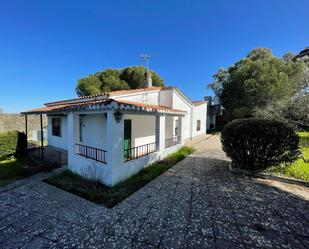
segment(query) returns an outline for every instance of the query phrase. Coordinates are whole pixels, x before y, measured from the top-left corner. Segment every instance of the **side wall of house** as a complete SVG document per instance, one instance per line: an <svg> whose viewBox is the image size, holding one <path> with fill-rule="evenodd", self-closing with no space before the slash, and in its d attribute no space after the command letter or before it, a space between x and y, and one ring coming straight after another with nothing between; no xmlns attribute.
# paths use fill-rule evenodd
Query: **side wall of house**
<svg viewBox="0 0 309 249"><path fill-rule="evenodd" d="M48 116L48 145L60 148L67 150L68 145L67 140L67 117L65 116L54 116L50 115L52 116ZM61 136L53 136L52 133L52 117L61 118Z"/></svg>
<svg viewBox="0 0 309 249"><path fill-rule="evenodd" d="M172 108L173 104L173 90L162 90L161 92L160 90L159 97L159 105L168 107Z"/></svg>
<svg viewBox="0 0 309 249"><path fill-rule="evenodd" d="M192 106L190 106L190 104L186 102L186 100L177 93L174 90L173 95L173 104L172 108L186 111L187 113L184 118L184 122L183 127L184 130L183 135L184 135L183 139L186 139L191 137L191 124Z"/></svg>
<svg viewBox="0 0 309 249"><path fill-rule="evenodd" d="M206 133L206 129L207 125L206 123L207 111L207 103L199 105L193 107L193 114L192 119L193 117L192 126L192 136L194 137ZM197 131L197 124L199 119L200 121L200 129L201 130Z"/></svg>
<svg viewBox="0 0 309 249"><path fill-rule="evenodd" d="M159 93L158 91L154 92L146 92L146 91L142 93L131 94L117 97L118 96L112 97L115 99L122 100L120 99L141 103L154 105L158 105L159 97Z"/></svg>

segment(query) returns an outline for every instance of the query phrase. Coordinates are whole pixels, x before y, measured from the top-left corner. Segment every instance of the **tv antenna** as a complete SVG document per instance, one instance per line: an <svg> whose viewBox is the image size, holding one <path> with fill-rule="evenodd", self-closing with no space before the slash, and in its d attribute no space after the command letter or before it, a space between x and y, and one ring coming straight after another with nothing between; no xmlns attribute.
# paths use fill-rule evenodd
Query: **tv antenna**
<svg viewBox="0 0 309 249"><path fill-rule="evenodd" d="M148 71L150 56L146 54L141 53L143 54L141 54L142 66L146 67L147 73Z"/></svg>

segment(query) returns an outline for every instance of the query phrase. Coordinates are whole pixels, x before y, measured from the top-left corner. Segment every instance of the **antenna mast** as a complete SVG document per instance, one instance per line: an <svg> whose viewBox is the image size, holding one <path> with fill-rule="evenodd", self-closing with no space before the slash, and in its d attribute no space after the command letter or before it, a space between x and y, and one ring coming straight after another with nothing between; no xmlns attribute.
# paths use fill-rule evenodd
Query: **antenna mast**
<svg viewBox="0 0 309 249"><path fill-rule="evenodd" d="M141 54L142 66L146 67L146 70L148 74L149 66L149 62L150 56L146 54L141 53L143 54Z"/></svg>

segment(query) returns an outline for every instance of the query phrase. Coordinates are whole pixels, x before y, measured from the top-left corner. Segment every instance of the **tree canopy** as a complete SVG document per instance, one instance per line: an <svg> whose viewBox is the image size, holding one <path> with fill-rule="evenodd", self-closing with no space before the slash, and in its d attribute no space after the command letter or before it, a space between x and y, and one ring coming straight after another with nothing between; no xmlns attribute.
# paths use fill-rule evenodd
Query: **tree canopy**
<svg viewBox="0 0 309 249"><path fill-rule="evenodd" d="M106 69L78 80L76 88L76 92L78 96L82 96L98 94L104 92L108 92L118 90L132 89L141 88L145 86L145 78L146 68L141 66L133 66L120 69ZM151 71L152 83L155 86L163 86L163 80L155 71Z"/></svg>
<svg viewBox="0 0 309 249"><path fill-rule="evenodd" d="M256 116L260 116L262 109L265 118L265 109L270 106L275 106L283 110L287 110L295 101L296 97L301 93L306 94L304 90L308 85L308 77L305 75L307 70L305 64L301 61L296 61L292 59L292 55L289 53L280 58L274 56L270 50L266 48L255 48L244 58L232 65L227 69L222 68L213 76L214 80L208 85L220 98L224 111L224 115L227 121L234 119ZM301 103L309 98L301 98Z"/></svg>

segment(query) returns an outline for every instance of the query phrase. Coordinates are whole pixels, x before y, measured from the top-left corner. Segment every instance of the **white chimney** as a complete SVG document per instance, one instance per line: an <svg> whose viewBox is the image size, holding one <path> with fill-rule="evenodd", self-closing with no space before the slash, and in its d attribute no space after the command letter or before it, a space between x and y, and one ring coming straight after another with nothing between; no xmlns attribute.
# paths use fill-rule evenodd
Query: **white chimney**
<svg viewBox="0 0 309 249"><path fill-rule="evenodd" d="M148 88L152 87L152 77L151 72L147 71L145 74L145 84L146 88Z"/></svg>

